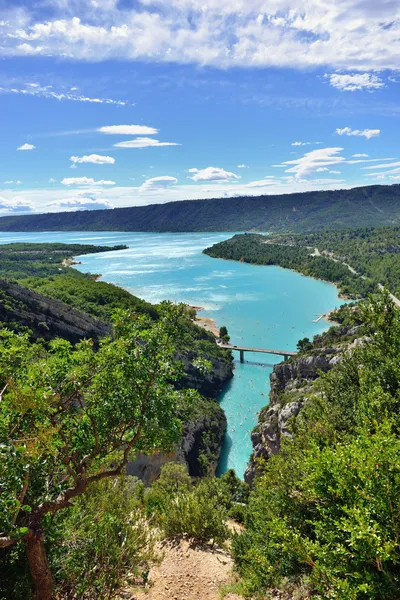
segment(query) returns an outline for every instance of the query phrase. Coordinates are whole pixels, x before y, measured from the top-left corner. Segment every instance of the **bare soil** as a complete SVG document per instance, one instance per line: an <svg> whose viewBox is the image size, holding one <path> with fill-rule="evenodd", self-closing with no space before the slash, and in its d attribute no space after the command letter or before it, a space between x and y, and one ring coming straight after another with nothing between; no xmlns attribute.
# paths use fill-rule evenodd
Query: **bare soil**
<svg viewBox="0 0 400 600"><path fill-rule="evenodd" d="M160 564L153 567L149 575L149 585L145 588L126 588L120 593L119 600L221 600L220 589L234 582L232 571L233 562L228 552L216 547L193 545L186 538L171 542L165 542L159 546L159 551L162 558ZM233 594L228 594L225 600L244 600L239 596Z"/></svg>

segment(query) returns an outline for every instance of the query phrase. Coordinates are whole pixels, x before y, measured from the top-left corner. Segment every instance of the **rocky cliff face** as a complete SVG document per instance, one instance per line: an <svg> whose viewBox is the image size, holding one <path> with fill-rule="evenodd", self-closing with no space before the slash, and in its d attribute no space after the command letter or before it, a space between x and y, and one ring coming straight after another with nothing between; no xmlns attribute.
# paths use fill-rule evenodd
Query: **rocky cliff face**
<svg viewBox="0 0 400 600"><path fill-rule="evenodd" d="M185 465L190 475L194 477L210 474L214 475L217 465L221 449L222 441L226 428L226 418L223 411L216 402L209 400L210 406L204 416L200 416L192 420L188 420L184 426L182 438L180 443L175 450L169 453L159 453L152 455L139 454L135 460L130 462L127 467L127 474L135 476L142 480L147 488L159 477L162 467L168 462L177 462Z"/></svg>
<svg viewBox="0 0 400 600"><path fill-rule="evenodd" d="M34 337L50 340L56 337L61 337L75 344L86 337L96 340L111 333L111 326L83 312L77 310L57 300L49 298L11 281L0 279L0 321L12 325L24 326L31 330Z"/></svg>
<svg viewBox="0 0 400 600"><path fill-rule="evenodd" d="M201 373L198 369L194 367L191 361L197 357L193 354L189 353L179 357L184 366L185 375L178 383L178 388L190 388L198 390L200 394L209 398L216 398L219 393L224 386L233 376L233 363L225 358L221 357L211 357L207 359L211 362L211 369L205 373Z"/></svg>
<svg viewBox="0 0 400 600"><path fill-rule="evenodd" d="M262 458L266 460L279 452L282 438L291 435L288 425L290 420L296 417L306 402L311 383L318 377L320 372L327 372L341 360L341 348L319 348L318 354L307 356L300 356L274 366L273 372L270 377L271 388L270 393L270 405L260 412L258 423L251 436L253 452L244 476L247 483L251 484L257 472L257 459Z"/></svg>
<svg viewBox="0 0 400 600"><path fill-rule="evenodd" d="M342 326L333 327L325 333L314 338L313 347L309 354L303 354L274 366L270 379L270 404L260 412L257 425L253 431L251 436L253 451L244 476L246 482L252 484L254 478L257 473L257 459L261 458L267 460L273 455L280 452L282 438L292 436L289 424L298 415L310 396L313 381L319 377L321 372L326 373L341 361L344 351L351 350L368 339L362 326Z"/></svg>

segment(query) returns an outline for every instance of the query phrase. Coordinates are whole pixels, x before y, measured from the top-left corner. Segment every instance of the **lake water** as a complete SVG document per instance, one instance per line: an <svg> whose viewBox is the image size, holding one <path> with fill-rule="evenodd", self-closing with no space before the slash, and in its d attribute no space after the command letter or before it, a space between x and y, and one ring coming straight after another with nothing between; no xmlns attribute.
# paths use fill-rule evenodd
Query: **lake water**
<svg viewBox="0 0 400 600"><path fill-rule="evenodd" d="M328 325L324 320L314 324L315 314L324 313L341 304L335 286L274 266L256 266L211 258L201 253L203 249L216 242L229 238L233 234L221 233L199 233L165 234L113 232L49 232L45 233L0 233L0 243L8 243L16 241L81 243L105 245L126 244L130 249L109 253L89 255L78 258L83 262L78 268L82 271L102 274L103 280L117 284L150 302L159 302L166 299L204 307L200 315L214 318L218 326L227 325L233 344L295 351L298 339L312 336L327 329ZM242 477L251 451L250 433L257 421L257 412L268 403L269 378L273 365L283 359L271 355L245 354L246 362L242 364L235 359L235 376L219 398L228 420L228 428L219 467L220 473L232 467Z"/></svg>

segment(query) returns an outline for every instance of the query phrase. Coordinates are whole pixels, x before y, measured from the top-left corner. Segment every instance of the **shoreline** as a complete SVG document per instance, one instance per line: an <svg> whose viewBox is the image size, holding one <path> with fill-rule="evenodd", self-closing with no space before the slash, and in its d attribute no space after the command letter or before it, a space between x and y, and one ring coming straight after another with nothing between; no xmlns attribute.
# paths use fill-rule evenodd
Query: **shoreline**
<svg viewBox="0 0 400 600"><path fill-rule="evenodd" d="M196 312L196 315L194 321L198 326L207 331L213 334L217 338L219 338L219 328L215 320L209 317L200 317L197 313L203 310L205 310L204 307L191 305L187 305Z"/></svg>
<svg viewBox="0 0 400 600"><path fill-rule="evenodd" d="M263 264L247 262L239 260L228 258L213 256L206 254L212 258L219 260L223 260L229 262L240 263L244 263L254 267L275 267L292 272L311 279L322 282L327 283L333 286L337 289L338 297L340 300L351 301L356 301L357 299L347 295L343 295L340 290L339 283L337 283L324 279L303 273L302 271L292 268L284 267L278 264Z"/></svg>

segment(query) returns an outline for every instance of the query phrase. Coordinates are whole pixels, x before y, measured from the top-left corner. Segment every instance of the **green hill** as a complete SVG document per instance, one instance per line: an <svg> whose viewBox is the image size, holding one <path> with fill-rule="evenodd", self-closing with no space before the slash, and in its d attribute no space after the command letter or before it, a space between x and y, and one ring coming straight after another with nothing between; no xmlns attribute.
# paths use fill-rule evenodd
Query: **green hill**
<svg viewBox="0 0 400 600"><path fill-rule="evenodd" d="M400 224L400 185L383 186L375 185L344 190L326 191L315 191L300 193L268 196L223 198L174 202L146 206L90 211L68 212L34 215L10 216L0 218L0 231L102 231L182 232L187 231L252 231L298 232L317 231L325 227L334 228L347 228L394 225Z"/></svg>

